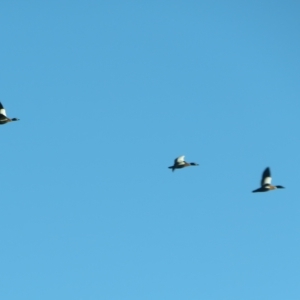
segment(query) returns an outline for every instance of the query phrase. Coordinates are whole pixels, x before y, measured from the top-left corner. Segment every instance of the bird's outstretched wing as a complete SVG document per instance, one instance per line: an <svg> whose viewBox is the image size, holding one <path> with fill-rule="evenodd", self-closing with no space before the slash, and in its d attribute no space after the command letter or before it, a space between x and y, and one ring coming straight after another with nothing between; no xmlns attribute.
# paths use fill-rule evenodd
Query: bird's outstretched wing
<svg viewBox="0 0 300 300"><path fill-rule="evenodd" d="M185 156L181 156L177 158L174 160L174 165L179 165L184 164L184 160Z"/></svg>
<svg viewBox="0 0 300 300"><path fill-rule="evenodd" d="M271 184L271 178L272 180L271 175L270 169L268 166L264 171L262 175L261 184L261 186L263 186L267 184Z"/></svg>
<svg viewBox="0 0 300 300"><path fill-rule="evenodd" d="M1 103L0 101L0 114L4 115L5 116L6 116L6 112L2 104Z"/></svg>

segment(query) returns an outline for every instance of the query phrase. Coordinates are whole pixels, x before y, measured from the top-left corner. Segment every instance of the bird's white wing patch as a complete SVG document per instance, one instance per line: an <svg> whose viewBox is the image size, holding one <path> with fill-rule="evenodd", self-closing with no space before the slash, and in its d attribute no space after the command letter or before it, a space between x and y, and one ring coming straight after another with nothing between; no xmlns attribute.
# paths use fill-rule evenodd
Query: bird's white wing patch
<svg viewBox="0 0 300 300"><path fill-rule="evenodd" d="M0 110L0 114L4 115L5 116L6 116L6 112L4 108L1 108Z"/></svg>
<svg viewBox="0 0 300 300"><path fill-rule="evenodd" d="M181 163L185 161L184 160L185 156L181 156L177 158L176 161L177 163Z"/></svg>
<svg viewBox="0 0 300 300"><path fill-rule="evenodd" d="M185 157L186 156L181 156L177 158L175 164L180 165L184 165L185 163L184 159Z"/></svg>
<svg viewBox="0 0 300 300"><path fill-rule="evenodd" d="M264 178L263 184L265 185L266 184L271 184L271 179L273 178L269 177L265 177L267 178Z"/></svg>

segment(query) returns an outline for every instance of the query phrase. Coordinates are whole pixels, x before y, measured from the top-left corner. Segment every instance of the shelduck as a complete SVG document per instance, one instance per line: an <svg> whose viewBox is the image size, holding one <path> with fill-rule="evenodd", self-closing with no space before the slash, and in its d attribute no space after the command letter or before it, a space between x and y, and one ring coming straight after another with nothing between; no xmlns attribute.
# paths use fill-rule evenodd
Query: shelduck
<svg viewBox="0 0 300 300"><path fill-rule="evenodd" d="M14 118L11 119L6 116L6 112L5 109L1 103L0 101L0 125L6 124L6 123L14 121L18 121L20 119Z"/></svg>
<svg viewBox="0 0 300 300"><path fill-rule="evenodd" d="M189 163L184 160L185 156L181 156L177 158L174 161L174 165L167 168L172 169L173 172L175 169L179 169L190 166L198 166L198 164L196 163Z"/></svg>
<svg viewBox="0 0 300 300"><path fill-rule="evenodd" d="M271 179L272 181L270 169L268 166L264 171L262 175L261 183L261 187L257 189L252 191L253 193L258 192L264 192L272 190L279 188L284 188L283 186L279 185L275 186L271 185Z"/></svg>

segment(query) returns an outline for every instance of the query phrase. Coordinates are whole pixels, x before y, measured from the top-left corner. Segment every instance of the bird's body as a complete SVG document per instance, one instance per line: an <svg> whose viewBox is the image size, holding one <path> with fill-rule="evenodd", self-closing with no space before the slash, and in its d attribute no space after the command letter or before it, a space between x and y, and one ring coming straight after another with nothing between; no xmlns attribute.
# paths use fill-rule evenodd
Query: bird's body
<svg viewBox="0 0 300 300"><path fill-rule="evenodd" d="M278 186L271 185L271 179L272 181L270 169L268 166L264 171L262 175L261 183L261 187L257 189L252 191L253 193L258 192L265 192L279 188L284 188L283 186L277 185Z"/></svg>
<svg viewBox="0 0 300 300"><path fill-rule="evenodd" d="M0 125L6 124L6 123L14 121L18 121L20 119L14 118L8 118L6 115L6 111L2 104L1 103L0 101Z"/></svg>
<svg viewBox="0 0 300 300"><path fill-rule="evenodd" d="M167 168L173 169L171 170L174 171L175 169L179 169L190 166L198 166L198 164L196 163L192 163L194 162L190 163L186 162L184 159L185 156L181 156L177 158L174 161L174 165Z"/></svg>

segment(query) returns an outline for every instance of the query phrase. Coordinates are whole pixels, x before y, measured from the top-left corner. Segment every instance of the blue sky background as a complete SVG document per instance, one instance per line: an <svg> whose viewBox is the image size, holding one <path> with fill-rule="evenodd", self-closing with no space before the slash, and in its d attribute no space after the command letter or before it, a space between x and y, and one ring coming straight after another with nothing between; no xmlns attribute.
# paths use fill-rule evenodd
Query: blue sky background
<svg viewBox="0 0 300 300"><path fill-rule="evenodd" d="M249 299L298 300L300 296L300 206L299 197L300 59L299 24L300 4L296 1L5 1L0 2L0 99L10 117L17 117L22 120L0 127L2 160L0 230L0 297L7 300L26 299L103 299L114 300ZM287 189L266 193L251 194L252 189L258 188L262 172L267 165L271 168L274 184L284 185ZM178 155L186 155L186 160L197 162L199 166L171 172L168 168Z"/></svg>

